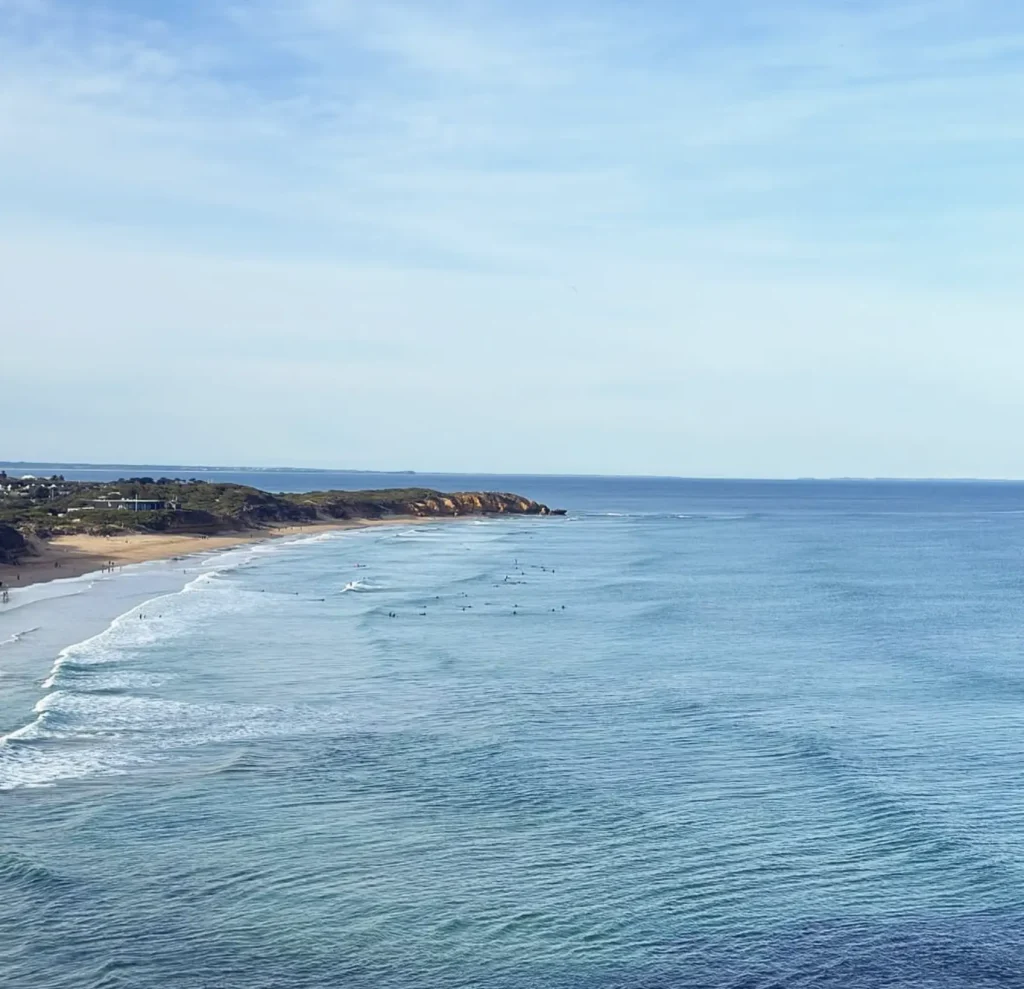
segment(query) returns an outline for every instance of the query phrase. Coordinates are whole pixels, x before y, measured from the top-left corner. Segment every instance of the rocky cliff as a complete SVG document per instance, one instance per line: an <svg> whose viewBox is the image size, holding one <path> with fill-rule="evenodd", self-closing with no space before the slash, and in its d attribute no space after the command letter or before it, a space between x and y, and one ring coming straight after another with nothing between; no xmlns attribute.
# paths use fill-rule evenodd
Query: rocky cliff
<svg viewBox="0 0 1024 989"><path fill-rule="evenodd" d="M553 513L547 506L514 494L489 492L459 492L450 494L434 493L428 497L415 502L409 507L412 514L448 516L483 514L503 514L548 515Z"/></svg>
<svg viewBox="0 0 1024 989"><path fill-rule="evenodd" d="M380 518L398 515L408 515L418 517L453 517L469 515L541 515L564 514L564 510L552 510L547 506L515 494L490 492L467 492L445 493L429 490L415 490L398 492L326 492L311 498L309 504L315 507L318 518Z"/></svg>
<svg viewBox="0 0 1024 989"><path fill-rule="evenodd" d="M11 526L0 524L0 563L13 563L28 550L25 538L19 531Z"/></svg>

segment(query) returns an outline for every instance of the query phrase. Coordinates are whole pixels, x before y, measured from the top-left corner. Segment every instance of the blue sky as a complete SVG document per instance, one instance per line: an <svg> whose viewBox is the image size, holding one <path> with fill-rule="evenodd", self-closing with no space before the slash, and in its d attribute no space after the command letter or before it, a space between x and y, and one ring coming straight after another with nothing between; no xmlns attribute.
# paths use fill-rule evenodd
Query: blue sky
<svg viewBox="0 0 1024 989"><path fill-rule="evenodd" d="M1002 0L619 2L416 3L274 0L233 3L0 0L0 458L743 476L1024 476L1022 215L1024 208L1024 10Z"/></svg>

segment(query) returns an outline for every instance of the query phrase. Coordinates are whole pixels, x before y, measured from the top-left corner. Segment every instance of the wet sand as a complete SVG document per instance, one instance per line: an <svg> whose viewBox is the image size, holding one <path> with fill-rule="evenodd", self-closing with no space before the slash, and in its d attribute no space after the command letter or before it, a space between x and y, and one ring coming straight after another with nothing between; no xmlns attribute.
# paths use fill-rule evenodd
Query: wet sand
<svg viewBox="0 0 1024 989"><path fill-rule="evenodd" d="M38 545L38 555L25 556L17 566L0 564L0 580L3 588L14 589L52 580L69 578L101 570L107 567L180 557L276 538L328 531L398 523L407 524L437 520L410 516L375 520L343 520L274 527L209 535L187 534L136 533L113 536L80 535L62 536Z"/></svg>

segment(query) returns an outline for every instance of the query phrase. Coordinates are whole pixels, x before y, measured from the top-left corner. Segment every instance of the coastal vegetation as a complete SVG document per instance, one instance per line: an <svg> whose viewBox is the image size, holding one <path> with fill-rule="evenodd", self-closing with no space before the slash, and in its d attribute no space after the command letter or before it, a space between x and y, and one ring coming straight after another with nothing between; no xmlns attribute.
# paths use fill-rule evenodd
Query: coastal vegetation
<svg viewBox="0 0 1024 989"><path fill-rule="evenodd" d="M432 517L497 514L551 515L560 514L537 502L513 494L490 492L445 493L424 488L347 491L336 490L298 493L272 493L244 485L168 478L136 477L109 482L69 481L58 475L49 478L9 477L0 471L0 553L10 560L25 552L33 540L73 534L112 535L127 533L219 533L334 520L377 519L399 516Z"/></svg>

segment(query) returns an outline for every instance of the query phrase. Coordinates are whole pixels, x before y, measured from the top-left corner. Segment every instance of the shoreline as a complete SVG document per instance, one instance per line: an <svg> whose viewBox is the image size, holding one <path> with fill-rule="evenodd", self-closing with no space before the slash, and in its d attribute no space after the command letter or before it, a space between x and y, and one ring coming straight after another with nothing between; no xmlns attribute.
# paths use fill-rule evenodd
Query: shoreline
<svg viewBox="0 0 1024 989"><path fill-rule="evenodd" d="M351 532L389 526L401 527L438 521L432 517L392 516L382 519L336 520L217 534L135 534L115 536L74 536L41 544L42 553L18 567L4 565L0 570L4 590L10 590L10 600L0 606L0 750L9 736L30 724L34 707L47 692L46 679L63 652L100 634L144 603L179 593L199 576L217 569L221 552L251 545L288 542L330 532ZM8 573L21 570L21 580L8 584ZM115 565L103 573L103 566L113 560Z"/></svg>
<svg viewBox="0 0 1024 989"><path fill-rule="evenodd" d="M415 516L390 516L383 519L354 519L306 523L211 534L194 534L135 533L113 536L82 535L62 536L42 543L37 554L23 558L18 565L0 564L0 587L11 592L42 583L78 577L128 565L161 560L171 560L201 553L288 537L393 524L417 524L438 519Z"/></svg>

